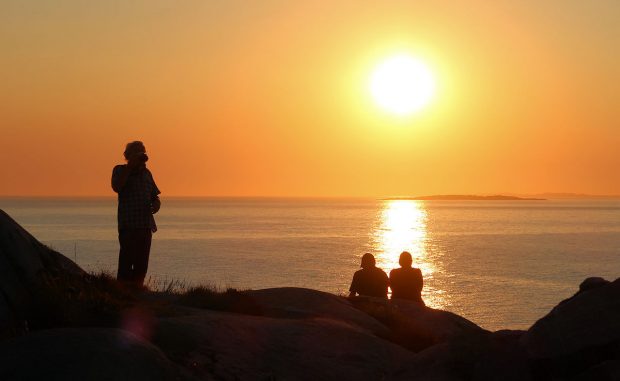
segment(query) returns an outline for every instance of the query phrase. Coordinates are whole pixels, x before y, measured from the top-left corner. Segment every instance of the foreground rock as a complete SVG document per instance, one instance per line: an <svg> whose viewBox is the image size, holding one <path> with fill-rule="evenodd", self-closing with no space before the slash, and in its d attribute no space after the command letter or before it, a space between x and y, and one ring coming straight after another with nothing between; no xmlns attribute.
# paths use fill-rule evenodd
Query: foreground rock
<svg viewBox="0 0 620 381"><path fill-rule="evenodd" d="M168 360L157 347L125 331L116 329L94 328L84 328L80 329L55 329L41 331L17 338L0 342L0 380L110 380L160 381L190 378L180 367Z"/></svg>
<svg viewBox="0 0 620 381"><path fill-rule="evenodd" d="M347 299L319 291L299 288L281 288L214 295L213 291L181 296L130 290L112 280L89 276L68 259L41 244L0 210L0 380L76 379L103 380L522 380L620 380L620 280L610 282L600 278L590 278L583 282L575 296L562 302L527 331L507 331L490 332L455 314L407 302L370 298ZM54 292L45 293L45 285Z"/></svg>
<svg viewBox="0 0 620 381"><path fill-rule="evenodd" d="M612 363L620 360L620 278L613 282L608 282L598 278L589 278L583 282L578 293L573 297L560 303L547 315L535 323L521 338L521 342L528 352L529 357L533 360L536 372L543 376L551 374L565 376L585 372L590 368L601 366L606 362L613 362L605 366L611 369L618 367Z"/></svg>
<svg viewBox="0 0 620 381"><path fill-rule="evenodd" d="M34 294L42 277L72 274L77 275L85 273L75 263L62 255L46 247L38 241L2 210L0 210L0 339L7 330L23 329L23 322L32 306Z"/></svg>
<svg viewBox="0 0 620 381"><path fill-rule="evenodd" d="M404 300L395 300L390 303L401 314L406 317L408 325L413 329L430 334L432 340L436 343L463 337L469 337L482 335L489 332L484 330L474 323L456 314L446 311L438 310L426 307Z"/></svg>
<svg viewBox="0 0 620 381"><path fill-rule="evenodd" d="M196 377L229 380L377 380L391 378L405 364L413 360L415 355L402 347L380 338L359 327L353 327L349 323L332 319L281 319L207 311L203 311L191 316L169 318L160 320L152 341L177 362L190 370Z"/></svg>
<svg viewBox="0 0 620 381"><path fill-rule="evenodd" d="M262 315L276 318L328 320L364 329L376 335L385 337L389 334L389 330L375 319L351 305L346 299L332 294L309 289L288 287L289 288L277 288L251 291L247 292L261 308Z"/></svg>

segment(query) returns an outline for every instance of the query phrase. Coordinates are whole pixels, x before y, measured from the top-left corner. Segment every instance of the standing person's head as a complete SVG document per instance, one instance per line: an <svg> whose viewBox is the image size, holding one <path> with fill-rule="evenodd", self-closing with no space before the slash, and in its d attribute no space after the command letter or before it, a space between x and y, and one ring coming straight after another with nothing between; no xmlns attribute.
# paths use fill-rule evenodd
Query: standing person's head
<svg viewBox="0 0 620 381"><path fill-rule="evenodd" d="M124 152L124 156L127 161L136 160L145 162L148 160L148 156L146 154L146 149L142 141L134 141L127 144Z"/></svg>
<svg viewBox="0 0 620 381"><path fill-rule="evenodd" d="M403 251L400 255L399 259L399 263L401 267L405 268L412 267L412 256L409 252L405 251Z"/></svg>
<svg viewBox="0 0 620 381"><path fill-rule="evenodd" d="M376 262L374 257L373 255L369 253L365 253L362 257L361 262L361 267L365 269L375 267Z"/></svg>

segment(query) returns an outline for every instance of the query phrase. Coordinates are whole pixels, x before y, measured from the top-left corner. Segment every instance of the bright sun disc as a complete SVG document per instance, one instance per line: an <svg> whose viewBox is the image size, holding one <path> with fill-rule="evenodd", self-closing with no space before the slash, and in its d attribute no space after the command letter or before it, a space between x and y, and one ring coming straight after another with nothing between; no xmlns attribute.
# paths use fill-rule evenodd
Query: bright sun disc
<svg viewBox="0 0 620 381"><path fill-rule="evenodd" d="M435 93L435 82L432 73L424 63L407 55L399 55L386 60L376 68L371 77L370 88L373 97L379 106L388 111L395 114L402 115L410 114L419 111L431 101Z"/></svg>

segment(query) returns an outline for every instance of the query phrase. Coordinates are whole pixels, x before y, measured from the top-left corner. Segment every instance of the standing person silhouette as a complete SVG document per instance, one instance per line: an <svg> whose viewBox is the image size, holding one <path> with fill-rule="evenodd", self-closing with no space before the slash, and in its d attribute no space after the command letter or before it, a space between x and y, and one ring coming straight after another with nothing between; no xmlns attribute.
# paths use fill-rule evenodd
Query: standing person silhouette
<svg viewBox="0 0 620 381"><path fill-rule="evenodd" d="M410 253L404 250L399 257L399 263L402 268L394 269L390 272L389 284L392 291L391 299L402 299L411 300L424 305L424 303L421 297L421 293L423 286L423 277L420 269L412 267L412 257Z"/></svg>
<svg viewBox="0 0 620 381"><path fill-rule="evenodd" d="M362 269L354 273L353 279L350 288L350 298L358 294L362 296L367 296L387 298L388 282L387 274L381 269L376 267L376 262L374 257L371 253L366 253L362 256L361 263Z"/></svg>
<svg viewBox="0 0 620 381"><path fill-rule="evenodd" d="M114 166L112 177L112 188L118 195L118 227L120 248L117 279L142 286L147 272L152 236L157 229L153 215L159 211L161 203L158 196L160 192L151 173L146 167L148 158L144 144L138 140L127 144L124 153L127 164Z"/></svg>

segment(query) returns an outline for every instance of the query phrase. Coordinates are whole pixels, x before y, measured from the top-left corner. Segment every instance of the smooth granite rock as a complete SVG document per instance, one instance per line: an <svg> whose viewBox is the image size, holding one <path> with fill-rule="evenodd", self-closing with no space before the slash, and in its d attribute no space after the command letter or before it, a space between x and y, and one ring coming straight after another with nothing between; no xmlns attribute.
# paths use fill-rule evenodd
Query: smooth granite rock
<svg viewBox="0 0 620 381"><path fill-rule="evenodd" d="M420 331L429 333L435 342L442 342L454 338L473 335L483 334L488 332L469 320L448 311L434 309L420 305L416 303L404 300L392 300L391 305L397 309L401 314L407 318L410 324Z"/></svg>
<svg viewBox="0 0 620 381"><path fill-rule="evenodd" d="M388 335L388 329L374 318L352 306L345 298L324 292L302 288L286 287L251 291L247 292L260 307L263 315L278 318L301 319L313 319L332 320L350 324L357 327L365 329L380 336Z"/></svg>
<svg viewBox="0 0 620 381"><path fill-rule="evenodd" d="M67 325L92 325L84 328L59 328L51 323L29 329L27 314L46 318L53 309L33 308L34 300L48 300L38 287L43 279L83 279L85 273L73 262L41 244L7 215L0 210L0 380L265 380L516 380L620 380L620 279L611 283L601 278L587 278L573 297L563 301L527 331L486 331L467 319L446 311L437 310L406 301L371 298L345 298L319 291L299 288L278 288L243 292L243 301L252 304L252 311L229 309L224 312L182 305L178 297L142 290L114 305L119 309L102 309L113 315L108 324L117 328L95 328L97 319L83 320L78 312L85 308L82 298L74 308L72 320L41 319ZM106 289L98 290L88 303L115 302ZM72 282L72 292L78 294L88 288ZM209 298L200 301L194 305L209 306ZM64 289L60 290L58 302L65 302ZM113 281L105 287L126 287Z"/></svg>
<svg viewBox="0 0 620 381"><path fill-rule="evenodd" d="M193 372L197 378L209 377L225 380L374 380L389 379L402 365L412 361L414 354L399 346L371 334L367 330L336 319L291 319L253 316L204 310L193 315L160 319L152 341L171 358Z"/></svg>
<svg viewBox="0 0 620 381"><path fill-rule="evenodd" d="M61 381L72 380L112 381L117 380L154 381L190 380L194 378L177 365L169 361L157 347L125 331L105 328L70 328L38 331L21 337L0 342L0 379L4 381L55 380Z"/></svg>
<svg viewBox="0 0 620 381"><path fill-rule="evenodd" d="M13 330L16 323L20 325L31 306L33 295L37 282L45 275L81 275L85 272L72 261L60 254L48 248L39 242L8 215L0 209L0 338L7 329Z"/></svg>
<svg viewBox="0 0 620 381"><path fill-rule="evenodd" d="M553 308L551 312L536 322L522 337L521 341L532 358L551 358L569 355L589 348L602 346L620 340L620 279L605 285L581 293Z"/></svg>

